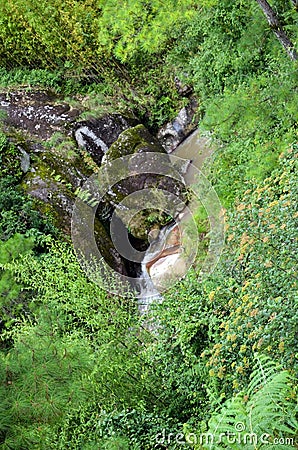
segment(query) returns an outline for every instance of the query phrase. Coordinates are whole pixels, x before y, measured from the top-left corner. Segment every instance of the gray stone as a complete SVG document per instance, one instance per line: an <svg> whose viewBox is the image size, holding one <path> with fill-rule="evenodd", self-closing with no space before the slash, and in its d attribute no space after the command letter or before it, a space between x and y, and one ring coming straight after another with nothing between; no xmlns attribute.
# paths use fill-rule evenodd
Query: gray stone
<svg viewBox="0 0 298 450"><path fill-rule="evenodd" d="M14 128L29 136L40 139L42 142L48 139L55 133L63 131L66 132L69 125L73 123L80 113L78 109L74 108L62 101L54 94L48 91L37 89L28 90L24 88L13 92L0 93L0 108L5 112L6 116L4 120L5 129L8 130Z"/></svg>
<svg viewBox="0 0 298 450"><path fill-rule="evenodd" d="M182 108L176 118L171 122L163 126L158 132L157 136L163 147L167 153L170 153L177 148L180 143L193 131L197 128L197 122L195 119L195 114L197 110L197 102L192 98L190 102L186 107Z"/></svg>
<svg viewBox="0 0 298 450"><path fill-rule="evenodd" d="M107 114L97 119L91 119L86 121L78 122L75 127L73 133L75 139L79 147L86 149L98 166L100 165L103 157L109 148L118 138L121 133L128 128L136 126L138 122L135 118L131 118L125 117L120 114Z"/></svg>
<svg viewBox="0 0 298 450"><path fill-rule="evenodd" d="M136 175L131 175L113 185L104 198L105 203L112 205L113 209L118 208L120 214L122 218L127 218L133 216L129 226L131 234L136 238L147 241L152 227L158 225L161 227L171 219L167 214L155 212L153 216L150 212L153 208L146 209L146 200L142 207L142 211L136 212L140 210L140 197L131 198L129 209L126 212L125 207L121 207L121 202L132 193L146 189L150 189L155 199L156 208L165 211L168 206L172 207L173 203L172 199L173 195L185 201L186 195L184 180L180 172L174 170L169 155L162 158L164 169L167 175L155 174L156 168L160 168L161 161L160 154L166 154L165 150L143 125L139 125L123 132L107 151L103 160L107 167L111 166L113 171L113 161L119 158L131 155L131 158L125 160L125 164L119 166L123 172L122 176L127 173L132 174L135 170ZM153 173L147 170L142 173L140 171L141 164L144 164L144 156L148 163L147 168L153 163L154 167ZM149 153L154 155L148 157L143 153ZM177 178L173 178L173 169ZM131 213L135 211L135 216Z"/></svg>

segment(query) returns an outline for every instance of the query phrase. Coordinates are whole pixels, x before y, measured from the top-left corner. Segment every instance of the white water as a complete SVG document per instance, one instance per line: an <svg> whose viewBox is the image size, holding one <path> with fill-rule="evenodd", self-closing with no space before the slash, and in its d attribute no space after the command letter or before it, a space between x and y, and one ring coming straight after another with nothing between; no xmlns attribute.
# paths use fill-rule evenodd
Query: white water
<svg viewBox="0 0 298 450"><path fill-rule="evenodd" d="M153 302L162 302L162 297L148 273L146 264L152 260L161 253L165 245L167 237L176 224L172 224L163 228L160 232L157 239L153 241L147 251L142 264L142 273L140 277L142 281L142 288L138 301L140 313L143 314L147 312ZM196 130L170 154L190 161L197 169L201 170L204 164L212 156L212 147L210 141L210 139L200 134L199 130ZM188 186L193 184L196 171L189 165L184 176L185 181ZM174 267L175 263L179 264L179 254L174 254L162 259L169 258L169 261L164 261L164 266L168 267L170 271ZM158 281L157 264L152 274L154 281Z"/></svg>
<svg viewBox="0 0 298 450"><path fill-rule="evenodd" d="M159 232L158 237L151 242L149 247L147 250L141 266L141 270L142 270L140 278L141 286L141 291L139 297L138 303L139 307L139 311L143 314L147 312L153 302L163 301L161 295L155 286L148 272L147 267L147 263L154 259L157 255L161 253L165 245L167 237L173 228L177 224L171 224L166 226Z"/></svg>

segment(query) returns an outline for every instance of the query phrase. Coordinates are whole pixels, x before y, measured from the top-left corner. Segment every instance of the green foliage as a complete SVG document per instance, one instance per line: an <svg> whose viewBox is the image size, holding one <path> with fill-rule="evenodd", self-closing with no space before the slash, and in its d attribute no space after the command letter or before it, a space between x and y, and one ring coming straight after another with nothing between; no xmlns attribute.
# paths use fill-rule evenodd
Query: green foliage
<svg viewBox="0 0 298 450"><path fill-rule="evenodd" d="M240 84L245 83L251 74L257 76L265 73L273 62L285 63L287 57L272 32L268 32L268 25L256 1L245 2L241 0L225 1L216 1L206 6L200 6L191 21L182 21L181 26L176 29L176 45L171 48L168 57L192 83L202 99L206 99L223 92L225 88L234 89ZM294 24L296 19L290 3L277 5L277 10L284 13L284 20L287 20L288 31L293 33L293 39L297 38L297 29Z"/></svg>
<svg viewBox="0 0 298 450"><path fill-rule="evenodd" d="M25 195L17 184L15 178L8 176L4 178L0 178L0 240L6 240L13 236L16 233L21 233L34 234L37 240L42 246L42 236L48 234L57 235L57 231L51 224L51 223L41 216L39 212L35 209L32 199Z"/></svg>
<svg viewBox="0 0 298 450"><path fill-rule="evenodd" d="M236 90L227 89L222 97L217 97L209 106L203 121L203 125L214 133L222 141L222 146L212 168L214 183L219 194L226 205L230 205L236 195L240 195L246 181L252 179L261 180L268 176L277 164L278 154L296 139L296 127L297 79L297 74L287 65L286 71L277 78L270 75L254 78L247 84L242 85Z"/></svg>
<svg viewBox="0 0 298 450"><path fill-rule="evenodd" d="M297 319L297 279L296 275L297 215L295 199L297 195L297 147L295 146L280 157L280 167L262 184L252 190L248 189L237 207L237 211L231 216L228 229L228 238L227 257L234 259L226 267L218 281L218 286L211 296L215 307L221 305L221 310L217 315L219 322L213 349L210 353L208 364L213 375L225 379L222 389L230 377L235 388L244 382L247 370L251 367L252 351L265 351L292 367L297 368L297 359L294 324ZM231 373L226 361L235 372Z"/></svg>
<svg viewBox="0 0 298 450"><path fill-rule="evenodd" d="M69 0L61 4L55 0L45 2L18 0L12 3L1 0L0 5L1 28L0 41L2 58L0 62L0 84L7 86L19 83L44 85L63 93L83 92L110 93L115 108L123 102L133 107L153 127L159 126L174 115L180 105L173 82L174 75L178 73L180 77L193 85L201 101L202 111L208 106L210 97L221 94L227 89L234 91L241 84L246 84L251 75L260 76L267 72L278 79L286 60L286 56L268 26L259 7L256 2L204 0L198 6L191 0L163 2L156 0L150 3L137 0L128 0L122 8L115 0L106 0L99 5L92 0L83 3ZM293 40L298 39L295 24L295 12L290 5L276 1L276 7Z"/></svg>
<svg viewBox="0 0 298 450"><path fill-rule="evenodd" d="M68 61L67 67L71 66L70 62L76 62L77 67L87 64L96 48L95 32L97 7L95 3L91 1L87 3L68 1L61 4L55 1L48 2L31 0L30 3L20 0L14 2L0 2L0 9L1 25L0 41L2 49L2 62L9 67L13 61L12 66L32 66L40 68L55 68L57 63L61 65Z"/></svg>
<svg viewBox="0 0 298 450"><path fill-rule="evenodd" d="M3 363L10 376L9 391L6 389L2 396L8 396L3 412L2 435L6 446L13 442L16 449L41 444L45 437L52 443L56 427L64 427L63 423L69 415L84 406L91 408L91 413L99 413L103 404L107 412L125 407L142 409L146 406L160 403L158 397L159 383L152 366L145 363L143 354L150 336L147 331L139 328L134 306L129 299L123 299L107 294L94 284L89 282L80 268L74 254L67 244L60 244L53 247L50 253L42 255L39 259L28 253L20 260L5 265L6 270L14 271L17 281L38 293L32 301L35 306L35 321L26 321L11 332L14 345L8 352ZM9 426L4 417L10 417Z"/></svg>
<svg viewBox="0 0 298 450"><path fill-rule="evenodd" d="M297 403L293 386L293 379L289 372L280 368L266 356L256 356L256 362L251 375L251 379L245 392L241 392L224 404L220 413L213 414L208 423L209 427L207 433L213 436L213 442L202 448L217 449L225 448L228 444L230 449L244 448L248 449L263 449L272 448L279 450L293 448L292 443L298 430L297 413ZM290 444L286 446L286 436ZM231 434L228 438L227 432Z"/></svg>
<svg viewBox="0 0 298 450"><path fill-rule="evenodd" d="M63 424L57 428L54 438L45 444L50 448L64 449L66 447L70 449L93 448L97 448L112 449L117 448L140 450L151 450L156 443L156 437L164 428L173 433L178 432L178 425L171 418L167 417L163 414L159 415L142 409L128 409L109 412L103 410L99 411L98 406L94 405L83 406L83 405L79 410L69 410L66 418ZM178 446L172 445L170 450L176 450Z"/></svg>
<svg viewBox="0 0 298 450"><path fill-rule="evenodd" d="M204 432L204 424L210 413L226 399L247 386L253 367L253 358L256 351L269 355L291 371L296 372L298 352L296 334L297 310L297 284L296 255L298 219L295 199L297 195L297 145L280 156L278 166L269 178L259 184L251 183L234 213L227 214L227 244L221 263L210 278L201 283L195 270L189 272L185 280L180 281L166 295L162 304L156 305L153 315L159 324L158 333L160 339L149 348L150 358L155 362L164 385L164 394L171 400L167 410L182 421L199 423L199 428Z"/></svg>
<svg viewBox="0 0 298 450"><path fill-rule="evenodd" d="M42 445L42 437L47 435L49 424L53 425L59 421L71 404L88 400L90 383L86 380L92 373L95 358L91 354L91 349L75 335L72 339L63 338L52 328L36 330L28 325L15 339L14 349L6 355L1 355L2 377L2 383L6 388L2 389L1 401L2 407L0 425L3 448L35 448L36 444Z"/></svg>
<svg viewBox="0 0 298 450"><path fill-rule="evenodd" d="M45 86L63 94L89 94L83 100L95 116L106 110L131 109L154 130L173 117L186 100L179 97L174 82L175 75L193 87L199 100L203 128L210 130L219 144L211 171L212 181L226 208L227 243L221 262L209 279L200 282L195 267L164 296L164 302L151 309L157 328L150 334L138 317L135 299L110 295L88 280L82 271L68 243L54 245L47 236L52 229L33 209L33 204L16 186L21 174L16 148L0 133L0 205L1 265L2 347L0 355L0 440L2 449L119 449L150 450L156 446L155 436L164 429L167 433L191 430L219 433L234 432L236 421L243 423L246 430L269 433L270 439L293 434L297 426L294 375L297 370L297 219L297 72L271 31L256 1L222 0L169 2L128 0L125 4L109 0L99 3L74 1L0 0L0 86L10 87L21 84ZM297 41L297 13L288 1L271 0L283 25L293 42ZM69 142L63 147L57 134L49 146L58 146L60 151L73 152ZM200 231L206 232L206 216L198 209ZM66 184L58 173L51 172L57 182ZM178 449L180 444L166 444L160 447ZM226 442L212 448L233 448ZM262 353L255 365L255 352Z"/></svg>
<svg viewBox="0 0 298 450"><path fill-rule="evenodd" d="M21 320L25 316L30 316L32 312L30 304L30 293L26 293L22 291L23 286L16 281L11 271L3 267L33 249L36 255L46 250L47 241L53 237L57 237L58 232L34 207L32 199L24 195L17 184L18 179L16 175L10 176L0 177L0 304L1 308L0 319L0 327L2 331L9 329ZM7 164L2 171L5 173L7 168L12 167ZM2 345L7 344L5 337L3 336ZM5 139L5 145L9 145Z"/></svg>
<svg viewBox="0 0 298 450"><path fill-rule="evenodd" d="M0 322L3 327L3 322L11 321L15 318L17 313L22 309L23 305L22 303L21 286L16 283L10 271L6 270L7 271L0 271L0 292L1 314ZM26 237L18 233L17 233L5 242L0 242L0 267L11 262L18 257L33 249L35 243L33 237Z"/></svg>
<svg viewBox="0 0 298 450"><path fill-rule="evenodd" d="M0 131L0 178L13 175L16 180L20 178L22 174L21 170L20 159L20 153L14 145L10 144L8 139L5 134Z"/></svg>
<svg viewBox="0 0 298 450"><path fill-rule="evenodd" d="M30 87L37 86L45 87L53 90L58 93L62 93L66 94L75 93L79 91L84 91L81 78L73 76L65 71L63 68L59 69L53 68L53 70L36 68L37 69L21 68L13 68L10 70L0 66L0 86L3 88L17 88L21 85L25 85Z"/></svg>
<svg viewBox="0 0 298 450"><path fill-rule="evenodd" d="M113 0L107 0L102 11L101 22L102 26L99 32L99 43L102 48L111 52L121 61L132 59L135 55L143 52L149 54L153 54L165 48L168 42L174 28L181 22L181 18L186 21L191 19L194 13L193 4L192 0L185 0L178 2L170 1L166 3L159 0L155 0L149 3L130 0L126 3L125 8L119 8L117 2Z"/></svg>
<svg viewBox="0 0 298 450"><path fill-rule="evenodd" d="M132 409L133 410L125 410L108 414L103 412L100 416L98 427L98 433L106 439L110 439L112 435L121 436L125 436L130 446L129 448L149 450L153 449L156 442L156 437L163 429L167 429L170 432L177 433L179 429L179 425L172 419L164 414L159 415L151 412ZM174 445L169 448L174 450L178 447Z"/></svg>

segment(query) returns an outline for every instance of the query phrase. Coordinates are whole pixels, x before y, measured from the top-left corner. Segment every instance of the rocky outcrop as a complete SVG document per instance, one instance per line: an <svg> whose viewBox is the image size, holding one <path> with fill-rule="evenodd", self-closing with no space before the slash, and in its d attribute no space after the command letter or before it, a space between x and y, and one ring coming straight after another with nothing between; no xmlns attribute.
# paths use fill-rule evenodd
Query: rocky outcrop
<svg viewBox="0 0 298 450"><path fill-rule="evenodd" d="M100 165L103 157L112 143L116 141L121 133L128 128L136 126L138 122L134 117L129 118L119 114L107 114L97 119L91 119L87 121L78 122L74 128L73 134L78 146L87 150L97 165Z"/></svg>
<svg viewBox="0 0 298 450"><path fill-rule="evenodd" d="M36 201L36 207L43 213L50 215L55 225L66 233L70 235L73 208L76 197L75 190L83 184L91 173L79 157L75 153L61 157L63 155L47 151L41 147L39 156L37 158L36 149L32 159L32 166L23 179L22 186L27 194L31 195ZM124 262L114 246L106 229L99 219L95 217L94 228L94 237L100 252L111 267L121 274L127 274Z"/></svg>
<svg viewBox="0 0 298 450"><path fill-rule="evenodd" d="M19 150L20 165L23 172L22 185L25 191L35 199L37 207L42 213L50 214L56 225L66 233L70 232L73 207L77 191L100 165L113 166L114 160L130 155L128 167L120 167L131 176L113 184L98 207L94 225L94 234L99 250L108 264L121 274L137 275L142 259L137 264L120 255L112 242L109 230L109 221L113 213L125 198L131 194L148 190L156 190L153 205L157 205L156 211L152 205L147 209L145 200L140 206L138 198L131 208L139 211L129 223L129 238L132 246L140 252L145 252L153 237L166 225L180 212L179 207L171 215L158 211L158 206L169 203L165 193L172 194L181 199L184 208L186 193L183 176L186 167L178 167L174 169L167 151L179 142L191 128L191 109L184 108L179 114L176 120L158 135L162 138L163 145L142 125L133 117L125 117L119 114L106 114L100 118L77 122L80 111L63 102L55 95L47 91L22 89L14 92L0 94L0 108L7 114L3 126ZM168 171L162 175L140 170L140 156L148 153L155 156L146 157L151 164L158 168L161 153ZM177 253L179 246L171 245L147 269L153 274L156 266L162 260ZM123 224L128 225L124 216L119 216L122 226L123 235L127 235L127 231ZM179 179L171 178L172 170L181 175ZM137 175L131 172L132 167L136 169Z"/></svg>
<svg viewBox="0 0 298 450"><path fill-rule="evenodd" d="M105 155L102 163L108 165L119 158L131 155L118 169L124 172L133 173L135 167L137 174L124 179L114 184L106 195L104 201L115 208L117 208L121 202L131 194L143 190L153 190L156 197L156 211L164 200L165 205L170 203L167 198L173 195L182 199L186 194L182 175L179 181L170 176L173 171L173 167L169 157L163 158L167 165L169 176L155 174L154 170L158 169L160 165L158 154L167 154L156 138L155 139L143 125L138 125L121 133L117 141L113 143ZM157 211L152 214L152 206L146 209L146 201L142 206L142 211L136 213L133 218L129 223L130 234L135 238L147 241L150 231L156 226L160 227L166 224L172 218L165 214ZM145 170L140 174L140 165L144 163L144 159L137 156L145 153L149 153L155 155L149 158L145 154L145 158L151 166L155 166L152 172ZM132 211L140 209L140 197L137 196L130 201L130 207L126 215L130 216ZM121 213L124 218L126 213L125 210ZM181 211L176 211L177 214Z"/></svg>
<svg viewBox="0 0 298 450"><path fill-rule="evenodd" d="M81 111L60 100L56 95L48 91L35 89L31 90L24 88L14 92L0 93L0 110L4 111L6 116L4 123L5 128L8 132L13 128L32 138L38 138L41 142L49 139L54 133L63 131L66 132L70 125L74 123Z"/></svg>
<svg viewBox="0 0 298 450"><path fill-rule="evenodd" d="M168 154L170 153L177 148L177 147L190 133L196 129L198 124L195 116L197 109L197 103L195 99L191 99L189 104L180 111L175 119L171 122L163 126L159 131L157 136L162 145Z"/></svg>
<svg viewBox="0 0 298 450"><path fill-rule="evenodd" d="M86 180L89 174L85 169L77 155L73 155L69 158L65 157L62 160L61 155L46 150L43 146L38 146L38 151L36 145L34 151L31 154L31 167L27 172L23 179L22 186L27 193L40 202L39 207L46 211L51 211L57 226L67 232L70 230L70 219L72 211L75 190ZM44 207L41 206L44 202Z"/></svg>
<svg viewBox="0 0 298 450"><path fill-rule="evenodd" d="M76 190L92 175L95 164L89 164L78 151L72 137L72 130L80 112L64 102L61 102L57 96L47 91L37 89L31 90L21 89L14 92L0 93L0 107L5 113L3 128L18 152L14 153L20 161L20 166L23 173L22 184L23 190L35 200L35 207L43 214L49 215L55 225L66 233L70 234L73 207L76 196ZM94 230L95 239L101 254L109 265L121 274L127 274L124 262L112 243L108 232L99 219L95 217ZM109 128L107 143L109 146L129 124L117 116L114 128L109 120L99 122L106 125L103 129Z"/></svg>

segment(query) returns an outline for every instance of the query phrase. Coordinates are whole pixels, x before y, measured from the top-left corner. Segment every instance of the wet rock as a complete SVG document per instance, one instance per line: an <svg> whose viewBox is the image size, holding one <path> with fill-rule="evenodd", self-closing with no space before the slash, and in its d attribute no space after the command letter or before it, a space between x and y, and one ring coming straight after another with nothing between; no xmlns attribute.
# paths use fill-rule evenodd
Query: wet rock
<svg viewBox="0 0 298 450"><path fill-rule="evenodd" d="M151 276L151 269L160 259L174 254L179 253L180 248L181 244L181 239L179 227L176 225L165 228L156 235L154 232L154 238L151 242L145 257L143 261L146 265L146 269Z"/></svg>
<svg viewBox="0 0 298 450"><path fill-rule="evenodd" d="M26 173L29 171L30 167L30 155L23 149L19 146L18 148L21 154L20 159L21 170L25 173Z"/></svg>
<svg viewBox="0 0 298 450"><path fill-rule="evenodd" d="M157 236L155 235L147 250L142 264L143 274L148 274L157 292L165 289L169 287L179 278L185 273L186 266L183 251L180 230L177 225L171 225L161 230Z"/></svg>
<svg viewBox="0 0 298 450"><path fill-rule="evenodd" d="M133 127L138 123L136 119L125 117L119 114L106 114L100 118L86 121L78 122L75 127L73 133L75 139L79 147L86 149L98 166L100 165L103 157L112 143L116 141L121 133L128 128Z"/></svg>
<svg viewBox="0 0 298 450"><path fill-rule="evenodd" d="M160 154L167 154L156 138L152 136L143 125L138 125L123 132L115 143L109 148L104 157L102 163L114 170L113 161L124 156L132 155L118 166L119 174L117 179L125 178L112 185L104 200L107 204L112 205L113 209L118 208L118 212L133 237L142 240L148 240L148 235L154 226L163 226L171 219L171 215L165 213L169 207L173 209L173 215L180 213L180 205L173 205L173 195L179 199L184 200L186 195L183 177L175 170L176 178L172 177L173 167L168 156L162 158L163 170L166 175L155 174L156 169L160 169L161 161ZM134 193L143 191L146 189L150 190L150 197L142 193L138 196L130 196L129 205L123 205L122 201ZM146 164L147 169L140 173L140 169ZM127 178L125 174L131 174ZM149 171L151 166L153 170Z"/></svg>
<svg viewBox="0 0 298 450"><path fill-rule="evenodd" d="M104 162L107 163L123 156L132 155L132 154L149 152L156 153L165 153L165 151L158 140L146 129L144 125L138 124L137 126L131 127L125 131L120 134L118 140L111 147L105 156Z"/></svg>
<svg viewBox="0 0 298 450"><path fill-rule="evenodd" d="M180 143L193 131L197 128L198 123L195 119L195 114L197 110L197 102L193 99L191 99L190 103L180 111L176 118L172 122L167 124L160 129L157 136L162 145L168 154L177 148Z"/></svg>
<svg viewBox="0 0 298 450"><path fill-rule="evenodd" d="M150 270L150 276L152 281L154 285L158 291L162 291L171 287L179 278L183 277L187 270L187 265L184 258L182 253L177 251L177 252L168 254L158 259L152 266Z"/></svg>
<svg viewBox="0 0 298 450"><path fill-rule="evenodd" d="M44 151L38 157L34 156L31 171L26 174L22 183L25 192L36 200L36 207L44 214L50 214L55 225L67 234L71 233L71 222L74 203L76 198L75 189L82 185L87 179L89 174L76 156L71 158L62 160L57 155ZM102 223L95 217L94 226L94 235L96 243L101 254L109 265L115 270L121 274L127 274L124 262L112 243L108 233ZM89 224L87 223L86 235L90 236ZM88 242L82 241L82 248L88 246Z"/></svg>
<svg viewBox="0 0 298 450"><path fill-rule="evenodd" d="M32 153L31 164L31 169L28 170L22 181L22 186L26 193L39 201L39 208L45 212L51 211L53 217L56 225L69 234L70 228L70 218L72 213L73 203L75 198L74 193L77 188L81 186L88 176L88 174L77 155L62 159L61 156L45 149L41 146L35 146L35 153Z"/></svg>
<svg viewBox="0 0 298 450"><path fill-rule="evenodd" d="M6 113L6 118L4 122L7 131L13 128L23 131L21 132L42 141L49 139L56 132L66 131L69 125L73 123L80 113L78 109L72 107L64 102L59 101L57 96L47 91L34 89L32 90L21 89L14 92L0 93L0 109Z"/></svg>

